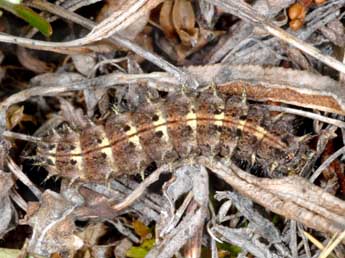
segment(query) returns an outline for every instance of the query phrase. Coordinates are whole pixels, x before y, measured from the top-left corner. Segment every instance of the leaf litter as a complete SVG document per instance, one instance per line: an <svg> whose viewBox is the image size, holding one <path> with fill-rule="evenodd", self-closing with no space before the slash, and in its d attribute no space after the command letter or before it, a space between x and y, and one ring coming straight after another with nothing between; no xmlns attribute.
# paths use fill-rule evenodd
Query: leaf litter
<svg viewBox="0 0 345 258"><path fill-rule="evenodd" d="M5 11L0 21L0 42L9 43L0 48L3 58L1 65L0 150L0 257L146 257L344 257L345 206L344 197L344 119L345 111L344 70L344 0L312 1L259 0L255 1L191 0L76 1L70 0L51 2L33 0L22 2L20 9L41 11L41 18L32 15L51 36L46 39ZM35 147L47 133L52 133L67 123L77 130L88 123L101 124L113 113L136 110L144 99L158 100L170 92L193 90L203 91L214 87L220 92L239 96L245 101L266 107L271 117L279 121L280 117L294 117L283 121L296 131L301 142L306 142L313 155L304 158L304 166L285 177L273 178L254 166L206 157L147 167L145 173L111 179L103 183L71 181L47 174L41 163L35 159Z"/></svg>

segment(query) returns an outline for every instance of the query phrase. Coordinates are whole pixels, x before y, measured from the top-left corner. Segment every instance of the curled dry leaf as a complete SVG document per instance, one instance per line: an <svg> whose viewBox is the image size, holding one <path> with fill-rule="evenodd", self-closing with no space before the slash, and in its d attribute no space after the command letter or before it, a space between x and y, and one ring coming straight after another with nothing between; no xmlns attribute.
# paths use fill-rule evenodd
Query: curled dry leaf
<svg viewBox="0 0 345 258"><path fill-rule="evenodd" d="M130 24L128 24L130 25L116 34L118 34L130 40L134 40L139 33L143 30L147 23L149 19L149 16L150 12L145 12L134 22ZM103 7L97 16L96 19L97 22L100 22L104 20L113 14L117 12L120 12L124 5L125 6L128 1L126 0L112 1L114 0L108 0Z"/></svg>
<svg viewBox="0 0 345 258"><path fill-rule="evenodd" d="M259 213L255 208L253 204L250 200L243 196L242 196L235 192L217 192L215 196L217 200L227 199L231 200L234 205L240 213L243 216L251 223L250 227L254 229L255 232L265 238L268 242L273 243L277 243L282 241L280 234L278 230L271 221L266 218Z"/></svg>
<svg viewBox="0 0 345 258"><path fill-rule="evenodd" d="M167 0L166 2L165 0L161 8L159 20L160 25L165 35L168 39L172 39L174 37L175 31L173 23L172 24L171 14L173 6L173 0Z"/></svg>
<svg viewBox="0 0 345 258"><path fill-rule="evenodd" d="M17 50L17 55L18 59L23 66L29 70L30 70L36 73L43 73L52 71L53 67L52 65L37 58L32 55L28 50L23 47L18 47Z"/></svg>
<svg viewBox="0 0 345 258"><path fill-rule="evenodd" d="M21 122L28 121L32 122L36 124L36 120L35 117L30 115L24 114L24 106L20 106L14 105L8 109L7 116L7 122L6 120L7 128L9 129L13 129L13 128L18 125L22 127Z"/></svg>
<svg viewBox="0 0 345 258"><path fill-rule="evenodd" d="M104 235L107 231L106 230L106 226L102 223L95 223L97 224L92 224L87 226L83 231L78 234L79 237L84 240L84 242L89 244L90 245L95 245L97 244L100 237Z"/></svg>
<svg viewBox="0 0 345 258"><path fill-rule="evenodd" d="M198 30L195 26L195 15L193 7L190 1L186 0L170 0L163 3L160 13L160 24L166 37L170 39L174 38L177 33L182 44L186 46L193 46L196 44L198 37Z"/></svg>
<svg viewBox="0 0 345 258"><path fill-rule="evenodd" d="M175 0L174 5L172 11L172 21L174 25L176 31L180 39L182 44L188 46L193 46L196 44L198 36L198 30L195 26L195 14L191 2L187 0Z"/></svg>
<svg viewBox="0 0 345 258"><path fill-rule="evenodd" d="M291 61L292 62L301 68L301 69L309 71L313 71L313 69L308 60L303 54L301 51L295 48L288 48L287 50L287 54Z"/></svg>
<svg viewBox="0 0 345 258"><path fill-rule="evenodd" d="M100 238L106 234L107 232L107 227L103 224L105 223L97 222L99 223L89 225L81 231L78 235L83 240L85 244L84 248L78 251L77 256L80 257L86 257L108 258L112 257L111 253L113 252L113 248L114 244L100 245L99 244Z"/></svg>
<svg viewBox="0 0 345 258"><path fill-rule="evenodd" d="M90 54L80 55L72 55L72 59L76 69L79 72L83 75L87 77L89 77L93 74L95 70L94 69L96 65L96 55L93 53ZM105 89L98 89L100 90L94 89L96 90L86 90L83 92L88 112L87 112L89 116L92 116L93 112L99 101L105 93Z"/></svg>
<svg viewBox="0 0 345 258"><path fill-rule="evenodd" d="M182 64L187 57L197 51L219 36L223 34L221 31L211 30L200 27L201 28L196 27L196 18L192 3L187 0L170 0L164 2L160 11L159 23L164 33L166 39L162 38L157 43L160 48L172 59Z"/></svg>
<svg viewBox="0 0 345 258"><path fill-rule="evenodd" d="M29 243L28 250L31 253L48 256L53 253L74 251L80 249L83 245L83 241L74 234L75 228L74 220L75 218L73 213L76 205L56 193L49 190L46 190L42 195L41 203L38 207L35 203L34 208L29 208L31 211L31 215L27 217L27 223L34 229Z"/></svg>
<svg viewBox="0 0 345 258"><path fill-rule="evenodd" d="M210 229L214 237L215 236L220 240L238 247L246 252L248 252L255 257L262 258L268 258L289 257L287 256L279 256L275 253L270 250L270 246L265 243L261 243L258 238L257 240L253 239L253 230L249 228L239 228L235 229L227 227L220 225L216 225ZM237 250L236 254L239 254L240 252L237 248L231 252L233 254L234 251ZM247 257L249 256L244 256Z"/></svg>
<svg viewBox="0 0 345 258"><path fill-rule="evenodd" d="M62 111L62 115L65 121L70 121L72 126L74 127L83 128L87 126L87 121L85 120L85 116L83 115L83 111L80 109L76 109L71 103L66 100L62 98L60 98L61 109Z"/></svg>

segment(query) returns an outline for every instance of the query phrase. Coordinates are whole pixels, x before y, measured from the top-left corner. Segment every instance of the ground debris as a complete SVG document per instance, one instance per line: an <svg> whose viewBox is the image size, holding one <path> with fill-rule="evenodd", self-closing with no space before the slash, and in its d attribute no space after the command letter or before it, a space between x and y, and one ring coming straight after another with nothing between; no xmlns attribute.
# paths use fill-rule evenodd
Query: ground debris
<svg viewBox="0 0 345 258"><path fill-rule="evenodd" d="M345 205L344 196L345 188L344 159L345 129L344 0L150 0L24 1L18 6L3 0L0 5L4 12L0 20L0 43L0 63L0 256L13 257L98 258L184 257L188 258L263 257L308 258L330 253L333 258L344 258ZM30 13L41 12L30 24L31 28L7 11L26 10ZM52 33L49 39L37 34L44 24L51 26Z"/></svg>

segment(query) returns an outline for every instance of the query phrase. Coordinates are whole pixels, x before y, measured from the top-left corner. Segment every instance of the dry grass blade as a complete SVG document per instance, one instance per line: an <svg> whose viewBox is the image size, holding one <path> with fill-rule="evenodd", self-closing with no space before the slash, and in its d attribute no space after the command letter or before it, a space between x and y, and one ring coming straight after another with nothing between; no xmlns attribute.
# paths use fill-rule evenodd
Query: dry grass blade
<svg viewBox="0 0 345 258"><path fill-rule="evenodd" d="M318 114L297 109L290 108L282 106L277 106L267 105L263 105L266 107L270 110L272 111L276 111L281 112L293 114L309 118L315 120L323 122L334 125L340 128L345 128L345 122L341 121L342 120L335 119Z"/></svg>
<svg viewBox="0 0 345 258"><path fill-rule="evenodd" d="M326 247L324 248L319 257L320 258L327 258L336 247L338 245L342 242L345 237L345 231L344 231L340 234L335 239L331 239L334 241L330 241Z"/></svg>
<svg viewBox="0 0 345 258"><path fill-rule="evenodd" d="M245 172L233 165L230 166L230 170L219 162L214 162L202 157L199 161L204 165L211 169L214 173L228 183L237 191L270 210L287 218L295 220L307 226L323 232L334 234L342 232L345 228L345 220L342 215L345 211L345 202L325 192L320 188L305 181L299 177L294 178L272 179L258 178Z"/></svg>
<svg viewBox="0 0 345 258"><path fill-rule="evenodd" d="M17 139L30 142L37 143L41 143L42 141L43 140L39 137L32 136L24 134L12 132L10 131L4 131L3 136L9 138Z"/></svg>
<svg viewBox="0 0 345 258"><path fill-rule="evenodd" d="M323 162L320 166L313 174L310 179L310 182L314 182L317 179L324 169L325 169L338 157L344 154L345 152L345 147L343 147L341 148L335 152L330 156L329 155L328 159Z"/></svg>
<svg viewBox="0 0 345 258"><path fill-rule="evenodd" d="M312 235L309 233L305 231L303 231L303 234L315 245L318 249L323 250L325 248L323 244Z"/></svg>
<svg viewBox="0 0 345 258"><path fill-rule="evenodd" d="M243 1L233 0L205 0L211 3L216 5L230 13L243 19L253 24L262 28L274 36L288 43L306 53L312 56L318 60L328 65L341 73L345 73L345 65L341 62L330 56L327 56L321 53L321 51L314 47L308 44L282 29L273 23L268 20L263 16L256 11L248 4Z"/></svg>
<svg viewBox="0 0 345 258"><path fill-rule="evenodd" d="M116 33L122 30L138 20L142 16L149 12L164 0L131 0L127 1L125 5L121 6L121 9L114 13L109 17L94 27L90 33L85 37L86 42L94 42L102 39L107 38Z"/></svg>
<svg viewBox="0 0 345 258"><path fill-rule="evenodd" d="M159 177L162 173L172 168L167 165L165 165L159 168L148 177L128 196L122 202L112 206L112 207L115 211L119 211L128 207L142 195L145 191L149 185L150 185L159 179Z"/></svg>
<svg viewBox="0 0 345 258"><path fill-rule="evenodd" d="M41 197L42 193L31 181L21 170L14 162L11 158L8 163L8 165L12 173L24 184L30 189L39 200Z"/></svg>

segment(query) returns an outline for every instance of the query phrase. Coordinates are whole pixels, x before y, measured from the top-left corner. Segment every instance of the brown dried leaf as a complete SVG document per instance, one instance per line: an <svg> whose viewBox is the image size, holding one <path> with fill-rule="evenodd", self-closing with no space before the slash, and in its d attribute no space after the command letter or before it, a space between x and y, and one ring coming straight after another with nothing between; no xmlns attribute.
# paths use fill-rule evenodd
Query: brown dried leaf
<svg viewBox="0 0 345 258"><path fill-rule="evenodd" d="M186 0L175 0L172 12L172 21L174 25L176 31L183 45L192 46L196 44L198 36L199 31L195 27L195 15L193 7L190 1Z"/></svg>
<svg viewBox="0 0 345 258"><path fill-rule="evenodd" d="M133 23L124 30L118 33L120 35L130 40L134 40L138 35L139 33L143 31L149 20L149 13L146 13L139 17L135 23Z"/></svg>
<svg viewBox="0 0 345 258"><path fill-rule="evenodd" d="M110 16L115 12L120 10L122 5L126 4L126 1L128 0L119 0L115 1L111 0L106 0L105 3L100 11L96 17L95 21L98 23L104 20Z"/></svg>
<svg viewBox="0 0 345 258"><path fill-rule="evenodd" d="M53 253L74 251L80 249L83 245L83 241L74 234L75 228L74 219L74 211L76 207L73 203L67 200L58 194L47 189L42 195L41 203L38 209L29 216L27 218L27 223L33 227L33 233L29 242L28 251L32 253L48 256Z"/></svg>
<svg viewBox="0 0 345 258"><path fill-rule="evenodd" d="M172 22L172 16L171 18L173 5L173 0L168 0L164 2L160 11L160 15L159 20L160 25L163 30L164 33L167 38L170 39L174 38L175 32L174 26Z"/></svg>
<svg viewBox="0 0 345 258"><path fill-rule="evenodd" d="M153 8L160 4L163 0L126 0L122 5L118 5L119 7L116 11L112 13L109 17L105 19L93 28L92 30L84 39L85 42L92 42L100 40L109 37L115 33L118 33L134 23L136 23L140 18L149 14Z"/></svg>
<svg viewBox="0 0 345 258"><path fill-rule="evenodd" d="M85 101L87 108L87 115L91 118L94 113L95 109L100 103L103 97L107 96L107 90L105 89L98 89L94 90L84 90L84 95ZM107 109L109 106L108 104Z"/></svg>
<svg viewBox="0 0 345 258"><path fill-rule="evenodd" d="M60 100L62 114L64 119L69 122L70 125L77 128L84 128L86 125L87 127L87 122L85 118L85 116L80 108L78 109L75 108L71 103L66 100L62 98L58 99Z"/></svg>
<svg viewBox="0 0 345 258"><path fill-rule="evenodd" d="M28 69L36 73L42 73L49 72L53 70L53 66L35 57L26 49L22 47L18 47L17 50L17 55L18 59L23 66Z"/></svg>
<svg viewBox="0 0 345 258"><path fill-rule="evenodd" d="M300 68L304 69L302 70L313 71L313 68L308 61L308 60L303 54L301 51L295 48L288 48L287 50L287 54L290 60L301 67Z"/></svg>
<svg viewBox="0 0 345 258"><path fill-rule="evenodd" d="M181 64L185 64L186 60L187 57L198 51L213 40L225 33L222 31L209 30L201 28L199 32L198 38L196 42L195 46L192 47L183 45L184 44L179 44L177 45L170 41L165 39L166 38L160 38L160 39L157 43L162 50L163 51L173 60L177 61L177 63Z"/></svg>
<svg viewBox="0 0 345 258"><path fill-rule="evenodd" d="M78 234L79 237L84 240L84 242L88 244L90 246L97 245L98 243L99 238L101 237L107 232L106 227L103 223L98 223L96 224L92 224L87 226L82 232Z"/></svg>
<svg viewBox="0 0 345 258"><path fill-rule="evenodd" d="M140 239L145 239L150 233L150 231L148 227L140 221L138 220L134 220L132 223L134 229L137 235L138 235L142 238Z"/></svg>
<svg viewBox="0 0 345 258"><path fill-rule="evenodd" d="M131 24L126 28L117 33L118 34L130 40L134 40L139 33L143 30L147 23L149 19L149 12L146 12L133 23ZM99 13L96 19L97 22L100 22L112 15L114 13L121 10L122 7L126 4L127 0L123 0L115 1L108 0Z"/></svg>
<svg viewBox="0 0 345 258"><path fill-rule="evenodd" d="M7 128L10 129L14 128L15 126L19 124L23 116L24 106L19 106L15 105L10 107L7 113Z"/></svg>
<svg viewBox="0 0 345 258"><path fill-rule="evenodd" d="M79 208L77 212L78 216L83 217L91 217L96 216L100 218L106 218L110 219L115 218L116 214L115 210L111 208L111 203L109 203L109 199L104 195L96 192L92 190L85 187L80 187L79 193L82 195L85 201L85 207L83 207Z"/></svg>
<svg viewBox="0 0 345 258"><path fill-rule="evenodd" d="M21 126L21 122L28 121L32 122L32 123L36 124L36 120L34 116L24 114L24 106L20 106L14 105L10 107L7 113L7 122L6 120L7 127L8 129L12 129L16 126L18 125Z"/></svg>

